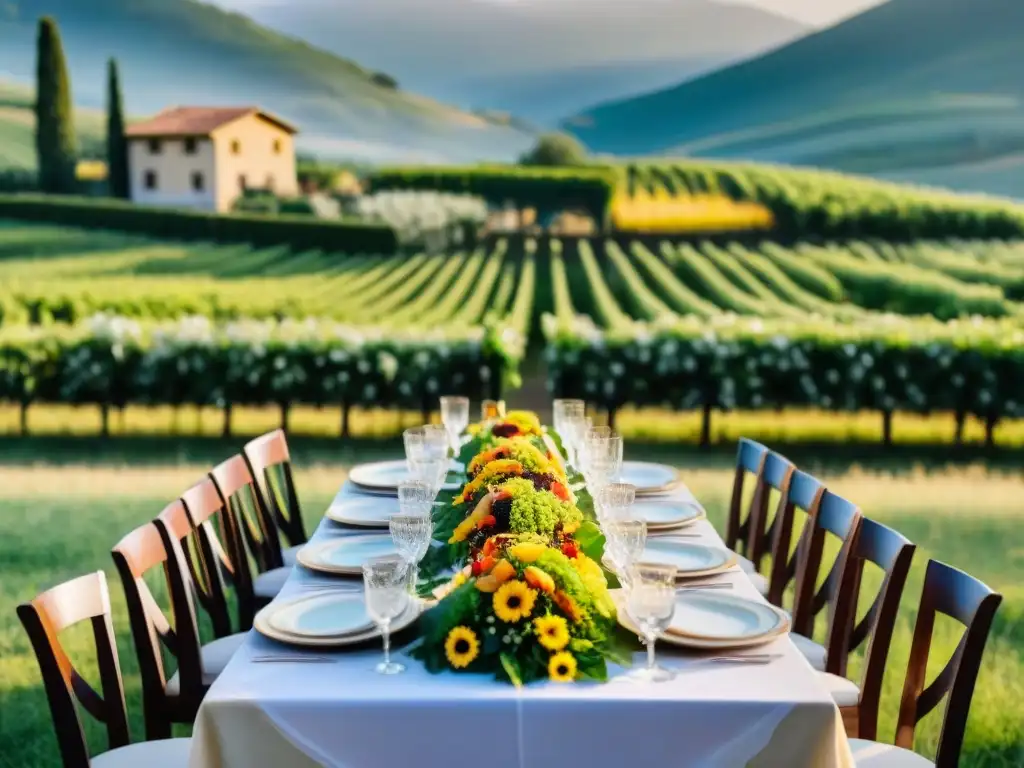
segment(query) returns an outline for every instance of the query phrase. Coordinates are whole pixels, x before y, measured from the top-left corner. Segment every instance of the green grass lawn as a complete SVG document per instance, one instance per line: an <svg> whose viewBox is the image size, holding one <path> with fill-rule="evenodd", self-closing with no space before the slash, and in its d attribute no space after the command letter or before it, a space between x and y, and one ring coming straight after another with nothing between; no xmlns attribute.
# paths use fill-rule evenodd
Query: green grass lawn
<svg viewBox="0 0 1024 768"><path fill-rule="evenodd" d="M232 443L210 443L206 450L159 456L123 447L88 460L83 450L59 463L40 463L46 452L3 451L7 461L0 469L0 767L34 768L60 764L37 668L14 607L52 584L98 568L108 573L134 735L141 736L139 681L120 584L109 556L109 548L128 530L147 521L205 471L205 463L227 456ZM1016 474L1000 473L978 467L944 467L926 471L901 462L890 471L867 471L845 462L822 463L821 454L808 466L840 493L858 502L867 514L901 530L921 547L908 587L887 678L881 738L890 739L907 657L913 617L927 555L969 570L1006 595L990 640L970 719L963 766L1008 768L1024 764L1024 544L1021 534L1024 482ZM382 448L355 449L337 445L312 449L297 446L298 486L310 526L315 523L345 476L345 464L355 457L378 458ZM723 454L696 459L692 453L662 450L653 455L672 458L686 470L685 479L707 508L717 526L723 522L730 486L730 458ZM71 632L66 636L72 655L90 680L97 679L88 632ZM918 748L931 755L938 725L931 715L922 725ZM958 638L952 627L940 624L937 655L949 654ZM100 730L92 728L89 737L100 737ZM8 440L5 449L19 444ZM102 748L102 737L92 742Z"/></svg>

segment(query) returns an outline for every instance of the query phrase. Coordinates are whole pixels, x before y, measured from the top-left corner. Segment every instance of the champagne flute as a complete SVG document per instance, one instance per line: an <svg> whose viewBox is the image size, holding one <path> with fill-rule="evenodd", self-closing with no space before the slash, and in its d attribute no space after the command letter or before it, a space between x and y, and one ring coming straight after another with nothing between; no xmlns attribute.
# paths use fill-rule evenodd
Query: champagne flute
<svg viewBox="0 0 1024 768"><path fill-rule="evenodd" d="M585 405L584 401L576 399L555 399L553 402L553 426L555 431L564 442L566 438L565 432L566 428L566 416L575 409L581 412L585 410Z"/></svg>
<svg viewBox="0 0 1024 768"><path fill-rule="evenodd" d="M582 471L579 459L579 454L583 446L584 441L584 437L591 424L591 419L582 414L574 413L567 417L566 427L566 431L573 455L572 466L578 472Z"/></svg>
<svg viewBox="0 0 1024 768"><path fill-rule="evenodd" d="M407 565L407 580L410 593L415 599L419 564L428 550L433 532L433 524L430 516L421 512L409 513L402 512L389 518L389 529L397 550Z"/></svg>
<svg viewBox="0 0 1024 768"><path fill-rule="evenodd" d="M631 617L638 625L644 637L647 650L647 663L645 668L636 670L625 677L633 682L664 682L674 678L674 673L656 665L655 646L657 636L665 631L671 623L675 610L676 582L676 568L672 565L639 563L633 566L628 589L628 610Z"/></svg>
<svg viewBox="0 0 1024 768"><path fill-rule="evenodd" d="M469 422L469 398L461 396L443 396L440 400L442 422L446 430L454 456L457 458L460 450L460 439Z"/></svg>
<svg viewBox="0 0 1024 768"><path fill-rule="evenodd" d="M363 565L363 573L366 609L369 616L380 630L383 638L384 660L374 668L379 674L394 675L405 671L404 665L390 660L390 629L392 621L404 612L409 602L407 563L401 556L393 555L366 560Z"/></svg>
<svg viewBox="0 0 1024 768"><path fill-rule="evenodd" d="M611 482L617 482L621 476L623 462L624 444L622 436L612 431L607 438L607 448L612 466L610 476Z"/></svg>

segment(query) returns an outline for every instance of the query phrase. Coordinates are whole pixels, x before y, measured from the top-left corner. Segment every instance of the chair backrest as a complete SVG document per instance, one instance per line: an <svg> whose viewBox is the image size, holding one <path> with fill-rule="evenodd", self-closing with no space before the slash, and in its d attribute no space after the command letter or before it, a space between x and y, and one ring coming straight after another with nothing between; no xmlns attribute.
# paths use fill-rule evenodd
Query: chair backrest
<svg viewBox="0 0 1024 768"><path fill-rule="evenodd" d="M247 549L236 517L228 510L218 489L212 478L208 476L184 492L180 498L191 524L198 533L200 549L210 577L210 603L227 605L223 587L225 579L234 587L237 603L237 631L246 631L251 627L255 612L255 599L252 574ZM215 633L219 638L231 633L230 621L219 618L213 622Z"/></svg>
<svg viewBox="0 0 1024 768"><path fill-rule="evenodd" d="M776 516L769 524L769 506L772 490L779 492L779 504L788 496L788 489L795 467L792 462L776 452L770 451L765 457L760 470L755 479L755 487L751 502L747 525L746 555L759 572L763 561L772 549L772 543L779 520Z"/></svg>
<svg viewBox="0 0 1024 768"><path fill-rule="evenodd" d="M129 744L129 734L122 680L112 624L108 589L104 572L96 572L62 583L41 594L31 601L18 606L17 613L28 635L39 665L64 766L68 768L88 768L90 763L88 747L75 700L93 717L105 725L110 750ZM57 637L64 629L90 619L96 648L102 694L96 692L75 669Z"/></svg>
<svg viewBox="0 0 1024 768"><path fill-rule="evenodd" d="M247 442L243 450L245 459L261 493L265 508L269 510L278 527L284 534L292 546L304 544L309 540L304 525L291 467L290 455L284 430L278 429ZM281 483L274 477L275 471L280 471Z"/></svg>
<svg viewBox="0 0 1024 768"><path fill-rule="evenodd" d="M816 478L805 472L796 469L790 477L785 492L780 497L776 514L771 526L771 545L772 561L769 579L769 591L767 597L772 604L781 606L786 589L796 576L799 548L792 548L795 513L798 508L806 513L809 520L813 519L825 490L824 484Z"/></svg>
<svg viewBox="0 0 1024 768"><path fill-rule="evenodd" d="M140 669L147 739L169 738L171 734L167 714L169 705L166 692L167 678L163 658L164 648L175 657L182 677L186 677L186 671L200 668L200 643L195 611L190 594L185 595L185 600L176 600L170 559L157 525L150 522L130 532L112 548L111 555L120 576L126 599L130 625ZM145 574L158 567L162 568L172 600L173 628L145 581Z"/></svg>
<svg viewBox="0 0 1024 768"><path fill-rule="evenodd" d="M1002 600L1002 596L968 574L932 559L928 564L911 648L910 659L897 722L896 745L912 750L916 724L937 706L948 693L935 761L936 768L954 768L958 765L970 706L983 654L994 616ZM924 687L935 619L937 612L951 617L965 626L965 632L951 658L929 686Z"/></svg>
<svg viewBox="0 0 1024 768"><path fill-rule="evenodd" d="M746 547L748 539L750 512L749 506L745 515L743 509L743 497L747 474L756 476L761 473L765 459L769 452L768 448L761 444L746 438L741 438L738 443L733 488L730 503L725 542L727 547L736 551Z"/></svg>
<svg viewBox="0 0 1024 768"><path fill-rule="evenodd" d="M846 623L850 630L839 650L827 657L827 671L846 677L848 655L868 641L861 677L861 696L858 715L858 737L876 740L879 705L884 675L899 607L916 546L898 532L864 516L861 520L855 544L851 549L836 601L835 615L851 617ZM883 570L883 580L878 592L860 623L856 619L864 566L868 561Z"/></svg>
<svg viewBox="0 0 1024 768"><path fill-rule="evenodd" d="M222 504L239 528L260 573L283 566L283 557L276 523L267 509L245 458L241 455L237 455L216 466L210 473L221 499Z"/></svg>
<svg viewBox="0 0 1024 768"><path fill-rule="evenodd" d="M842 645L850 630L849 623L852 619L851 615L837 616L835 610L837 597L851 549L855 546L862 514L856 505L826 489L820 497L817 509L807 522L799 546L798 561L792 620L792 631L809 638L813 636L815 619L824 608L829 607L828 629L826 647L828 656L841 652ZM826 534L839 538L841 545L840 550L820 588L817 584L822 562Z"/></svg>

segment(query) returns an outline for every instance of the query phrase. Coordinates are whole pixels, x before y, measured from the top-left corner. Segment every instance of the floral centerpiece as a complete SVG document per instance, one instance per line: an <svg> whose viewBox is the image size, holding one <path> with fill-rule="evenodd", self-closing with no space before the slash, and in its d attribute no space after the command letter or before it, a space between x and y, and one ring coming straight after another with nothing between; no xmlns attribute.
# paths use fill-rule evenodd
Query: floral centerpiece
<svg viewBox="0 0 1024 768"><path fill-rule="evenodd" d="M422 616L423 636L411 653L435 673L446 670L485 672L518 685L541 679L559 681L607 679L607 662L627 663L633 640L619 628L609 591L609 576L602 567L604 539L597 525L577 505L566 481L561 456L550 456L547 443L536 444L532 438L546 436L535 415L511 411L505 422L490 422L491 434L467 464L468 481L452 502L435 512L435 537L441 544L442 562L457 569L454 577L444 579L433 592L439 602ZM492 427L500 423L526 425L522 434L495 437Z"/></svg>

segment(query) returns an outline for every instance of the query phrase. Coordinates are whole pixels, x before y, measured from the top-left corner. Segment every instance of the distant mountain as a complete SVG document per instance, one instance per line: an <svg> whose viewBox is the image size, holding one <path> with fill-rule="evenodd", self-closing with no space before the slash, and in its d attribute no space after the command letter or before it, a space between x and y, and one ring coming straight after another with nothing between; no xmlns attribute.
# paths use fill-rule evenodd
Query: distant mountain
<svg viewBox="0 0 1024 768"><path fill-rule="evenodd" d="M60 25L72 75L75 103L93 107L103 105L106 58L114 55L121 64L127 108L131 114L147 115L172 104L257 104L296 123L301 131L299 148L324 154L372 159L443 160L509 159L529 145L534 137L515 128L387 86L385 81L357 64L261 26L246 17L191 0L0 0L0 73L26 84L34 79L36 24L42 14L54 15Z"/></svg>
<svg viewBox="0 0 1024 768"><path fill-rule="evenodd" d="M533 121L553 123L564 116L599 101L663 86L796 39L810 30L798 22L748 6L727 4L708 0L384 0L216 0L223 5L240 7L264 24L394 75L403 86L445 101L481 108L504 110Z"/></svg>
<svg viewBox="0 0 1024 768"><path fill-rule="evenodd" d="M566 121L571 130L596 151L620 154L679 153L821 165L901 179L1024 196L1024 59L1024 4L1018 0L893 0L833 27L803 38L777 50L668 89L596 106Z"/></svg>

